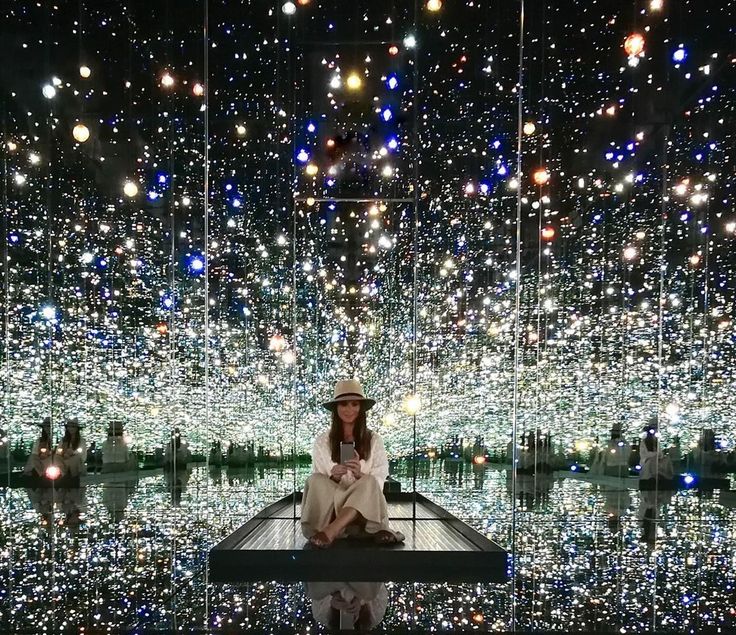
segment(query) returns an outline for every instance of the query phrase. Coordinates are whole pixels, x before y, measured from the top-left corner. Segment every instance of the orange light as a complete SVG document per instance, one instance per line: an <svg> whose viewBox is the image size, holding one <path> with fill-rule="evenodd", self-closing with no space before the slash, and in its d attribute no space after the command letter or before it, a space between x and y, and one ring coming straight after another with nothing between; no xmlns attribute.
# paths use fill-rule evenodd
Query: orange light
<svg viewBox="0 0 736 635"><path fill-rule="evenodd" d="M297 4L301 6L305 6L309 4L310 2L310 0L297 0Z"/></svg>
<svg viewBox="0 0 736 635"><path fill-rule="evenodd" d="M327 147L331 148L335 146L335 140L330 138L331 139L328 139L326 143Z"/></svg>
<svg viewBox="0 0 736 635"><path fill-rule="evenodd" d="M486 460L485 456L475 456L473 460L476 465L480 465L485 463L487 461Z"/></svg>
<svg viewBox="0 0 736 635"><path fill-rule="evenodd" d="M269 342L269 350L279 352L283 351L287 346L285 338L281 334L277 334L272 336Z"/></svg>
<svg viewBox="0 0 736 635"><path fill-rule="evenodd" d="M61 473L61 469L56 465L52 465L45 469L45 474L47 478L51 480L55 480L60 477Z"/></svg>
<svg viewBox="0 0 736 635"><path fill-rule="evenodd" d="M397 55L399 52L399 48L395 45L391 45L388 50L389 54L393 56Z"/></svg>
<svg viewBox="0 0 736 635"><path fill-rule="evenodd" d="M544 186L549 180L550 176L545 168L540 168L534 172L533 177L534 183L539 186Z"/></svg>
<svg viewBox="0 0 736 635"><path fill-rule="evenodd" d="M640 33L631 33L626 39L624 43L624 49L628 56L638 56L642 54L644 50L645 39Z"/></svg>
<svg viewBox="0 0 736 635"><path fill-rule="evenodd" d="M442 0L428 0L426 4L427 10L431 12L436 12L442 9Z"/></svg>
<svg viewBox="0 0 736 635"><path fill-rule="evenodd" d="M547 240L551 240L554 238L555 234L555 230L552 226L547 226L542 229L541 234L543 239Z"/></svg>
<svg viewBox="0 0 736 635"><path fill-rule="evenodd" d="M160 334L164 335L168 333L168 327L166 323L160 323L156 326L156 329Z"/></svg>
<svg viewBox="0 0 736 635"><path fill-rule="evenodd" d="M204 86L200 83L196 83L193 87L193 94L196 96L202 96L204 93Z"/></svg>

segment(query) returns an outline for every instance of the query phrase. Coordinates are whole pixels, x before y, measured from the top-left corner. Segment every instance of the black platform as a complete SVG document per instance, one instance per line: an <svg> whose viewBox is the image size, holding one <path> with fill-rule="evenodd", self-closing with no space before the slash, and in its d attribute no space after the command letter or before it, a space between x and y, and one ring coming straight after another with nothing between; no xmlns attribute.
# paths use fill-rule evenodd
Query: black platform
<svg viewBox="0 0 736 635"><path fill-rule="evenodd" d="M296 493L296 520L294 516L294 497L290 495L269 506L213 548L209 555L210 580L214 582L292 581L380 581L453 582L498 582L507 580L507 552L499 546L421 495L416 494L416 520L412 520L414 497L412 493L386 494L391 527L407 536L404 544L380 546L363 539L340 539L327 549L313 549L301 534L300 517L301 493Z"/></svg>

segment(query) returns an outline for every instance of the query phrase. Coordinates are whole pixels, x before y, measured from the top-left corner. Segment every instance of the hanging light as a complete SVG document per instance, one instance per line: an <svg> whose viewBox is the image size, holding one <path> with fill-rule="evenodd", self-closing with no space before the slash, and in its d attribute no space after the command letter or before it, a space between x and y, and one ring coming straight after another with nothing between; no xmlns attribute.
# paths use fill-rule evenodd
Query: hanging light
<svg viewBox="0 0 736 635"><path fill-rule="evenodd" d="M428 0L426 4L427 10L431 12L437 12L441 10L443 4L441 0Z"/></svg>
<svg viewBox="0 0 736 635"><path fill-rule="evenodd" d="M632 33L624 40L624 49L627 55L635 57L640 55L644 52L645 39L640 33Z"/></svg>
<svg viewBox="0 0 736 635"><path fill-rule="evenodd" d="M523 129L523 133L526 135L532 135L536 131L536 127L534 123L530 121L524 124Z"/></svg>
<svg viewBox="0 0 736 635"><path fill-rule="evenodd" d="M131 180L125 182L123 189L124 194L128 197L131 198L135 197L138 193L139 189L137 184Z"/></svg>
<svg viewBox="0 0 736 635"><path fill-rule="evenodd" d="M91 70L88 66L84 65L81 65L79 69L79 73L82 78L86 79L90 77L91 75Z"/></svg>
<svg viewBox="0 0 736 635"><path fill-rule="evenodd" d="M533 174L533 180L536 185L541 186L545 185L549 181L550 175L545 168L538 168Z"/></svg>
<svg viewBox="0 0 736 635"><path fill-rule="evenodd" d="M79 123L74 126L72 133L75 140L80 143L84 143L88 140L90 136L90 132L87 126L83 123Z"/></svg>

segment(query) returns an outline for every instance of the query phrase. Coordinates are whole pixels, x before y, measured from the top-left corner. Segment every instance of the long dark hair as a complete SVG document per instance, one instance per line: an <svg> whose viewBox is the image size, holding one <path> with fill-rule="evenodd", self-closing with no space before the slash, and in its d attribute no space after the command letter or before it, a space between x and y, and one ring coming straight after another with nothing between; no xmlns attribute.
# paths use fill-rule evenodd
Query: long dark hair
<svg viewBox="0 0 736 635"><path fill-rule="evenodd" d="M72 434L67 427L64 435L62 439L62 446L76 449L80 445L81 441L81 434L80 436L79 428L75 428L75 432Z"/></svg>
<svg viewBox="0 0 736 635"><path fill-rule="evenodd" d="M366 410L364 406L364 402L361 403L360 411L356 419L354 426L353 435L355 443L355 448L361 459L366 460L370 457L370 452L372 435L371 431L367 429L367 423ZM342 424L337 412L337 405L334 405L332 412L329 438L332 462L340 463L340 442L344 440Z"/></svg>
<svg viewBox="0 0 736 635"><path fill-rule="evenodd" d="M42 427L41 432L39 439L39 448L44 448L51 449L51 439L50 434L48 428Z"/></svg>

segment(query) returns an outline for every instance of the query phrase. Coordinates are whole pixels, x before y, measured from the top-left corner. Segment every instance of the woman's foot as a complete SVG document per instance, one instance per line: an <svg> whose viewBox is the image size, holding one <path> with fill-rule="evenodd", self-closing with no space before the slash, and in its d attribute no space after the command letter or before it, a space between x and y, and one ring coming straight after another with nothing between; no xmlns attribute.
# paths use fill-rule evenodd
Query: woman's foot
<svg viewBox="0 0 736 635"><path fill-rule="evenodd" d="M399 541L394 533L387 530L380 530L374 534L373 539L376 544L383 545L397 544Z"/></svg>
<svg viewBox="0 0 736 635"><path fill-rule="evenodd" d="M309 538L309 543L315 547L320 548L327 548L332 544L332 540L324 531L320 531L315 534Z"/></svg>

